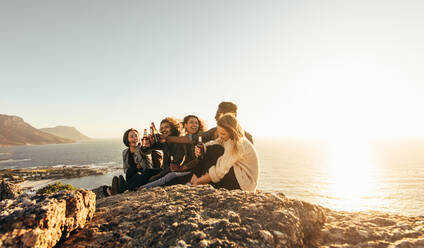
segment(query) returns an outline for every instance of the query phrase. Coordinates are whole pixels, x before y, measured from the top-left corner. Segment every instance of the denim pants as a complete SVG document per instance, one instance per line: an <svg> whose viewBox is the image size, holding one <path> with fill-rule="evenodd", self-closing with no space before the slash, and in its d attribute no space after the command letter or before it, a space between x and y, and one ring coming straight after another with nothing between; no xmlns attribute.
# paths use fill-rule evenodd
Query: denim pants
<svg viewBox="0 0 424 248"><path fill-rule="evenodd" d="M185 176L189 174L191 174L191 172L170 172L164 176L152 182L146 184L141 187L146 188L150 188L154 187L161 186L174 179L178 177Z"/></svg>
<svg viewBox="0 0 424 248"><path fill-rule="evenodd" d="M131 167L127 169L126 178L128 185L129 190L134 190L143 185L147 184L149 179L153 176L161 172L163 170L161 169L153 169L147 168L149 169L144 169L140 176L135 169Z"/></svg>

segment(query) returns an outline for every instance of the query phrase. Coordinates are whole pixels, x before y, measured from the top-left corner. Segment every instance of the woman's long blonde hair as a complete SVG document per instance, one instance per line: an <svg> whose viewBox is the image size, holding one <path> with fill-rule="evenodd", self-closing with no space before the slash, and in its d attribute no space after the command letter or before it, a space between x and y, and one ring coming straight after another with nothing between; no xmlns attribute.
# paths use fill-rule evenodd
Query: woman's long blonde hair
<svg viewBox="0 0 424 248"><path fill-rule="evenodd" d="M233 152L237 154L238 154L239 150L238 147L244 134L244 132L242 128L239 124L234 114L228 113L223 115L222 115L220 119L218 120L217 125L223 128L229 133L230 137L230 139L234 141Z"/></svg>

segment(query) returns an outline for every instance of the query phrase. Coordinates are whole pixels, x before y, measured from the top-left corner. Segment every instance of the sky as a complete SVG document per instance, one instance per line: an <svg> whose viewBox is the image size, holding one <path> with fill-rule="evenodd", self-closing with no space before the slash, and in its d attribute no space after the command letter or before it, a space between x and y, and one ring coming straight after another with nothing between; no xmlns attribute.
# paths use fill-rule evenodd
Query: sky
<svg viewBox="0 0 424 248"><path fill-rule="evenodd" d="M193 1L158 0L152 1L84 0L64 1L0 0L0 114L17 115L36 128L52 127L58 125L73 126L90 137L103 138L121 137L125 130L132 127L141 130L148 127L151 121L158 123L166 116L182 117L192 113L204 119L210 128L215 126L214 116L220 101L232 101L239 106L238 117L241 125L256 137L328 138L349 137L424 137L424 111L422 111L424 90L424 1L345 1L341 0L315 1L235 1L229 0Z"/></svg>

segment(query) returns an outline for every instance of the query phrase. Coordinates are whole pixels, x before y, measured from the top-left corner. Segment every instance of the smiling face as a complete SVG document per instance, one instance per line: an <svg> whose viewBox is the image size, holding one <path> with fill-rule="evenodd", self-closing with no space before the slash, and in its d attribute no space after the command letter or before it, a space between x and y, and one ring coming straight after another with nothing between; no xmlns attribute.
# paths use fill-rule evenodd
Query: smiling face
<svg viewBox="0 0 424 248"><path fill-rule="evenodd" d="M161 134L165 137L168 137L171 133L171 125L167 122L162 122L160 125L160 126L159 130Z"/></svg>
<svg viewBox="0 0 424 248"><path fill-rule="evenodd" d="M187 123L184 124L184 128L186 129L187 133L192 134L196 134L199 130L199 123L198 119L194 117L190 117L187 122Z"/></svg>
<svg viewBox="0 0 424 248"><path fill-rule="evenodd" d="M130 131L128 135L128 140L130 147L136 147L138 145L139 141L140 141L138 132L134 131Z"/></svg>
<svg viewBox="0 0 424 248"><path fill-rule="evenodd" d="M221 137L221 140L226 141L230 139L230 133L224 128L220 126L217 126L217 132L219 136L220 139Z"/></svg>

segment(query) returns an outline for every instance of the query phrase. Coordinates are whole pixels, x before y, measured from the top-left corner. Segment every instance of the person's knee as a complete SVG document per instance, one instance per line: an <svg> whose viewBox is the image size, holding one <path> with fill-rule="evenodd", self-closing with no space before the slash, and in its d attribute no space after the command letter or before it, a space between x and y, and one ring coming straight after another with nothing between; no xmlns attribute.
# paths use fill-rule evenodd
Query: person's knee
<svg viewBox="0 0 424 248"><path fill-rule="evenodd" d="M211 145L213 146L208 146L207 151L203 160L209 162L206 162L207 164L211 162L214 163L219 157L223 155L224 151L224 148L220 145Z"/></svg>
<svg viewBox="0 0 424 248"><path fill-rule="evenodd" d="M224 152L224 148L220 145L215 144L217 145L212 145L207 147L207 153L209 153L217 156L221 156Z"/></svg>

